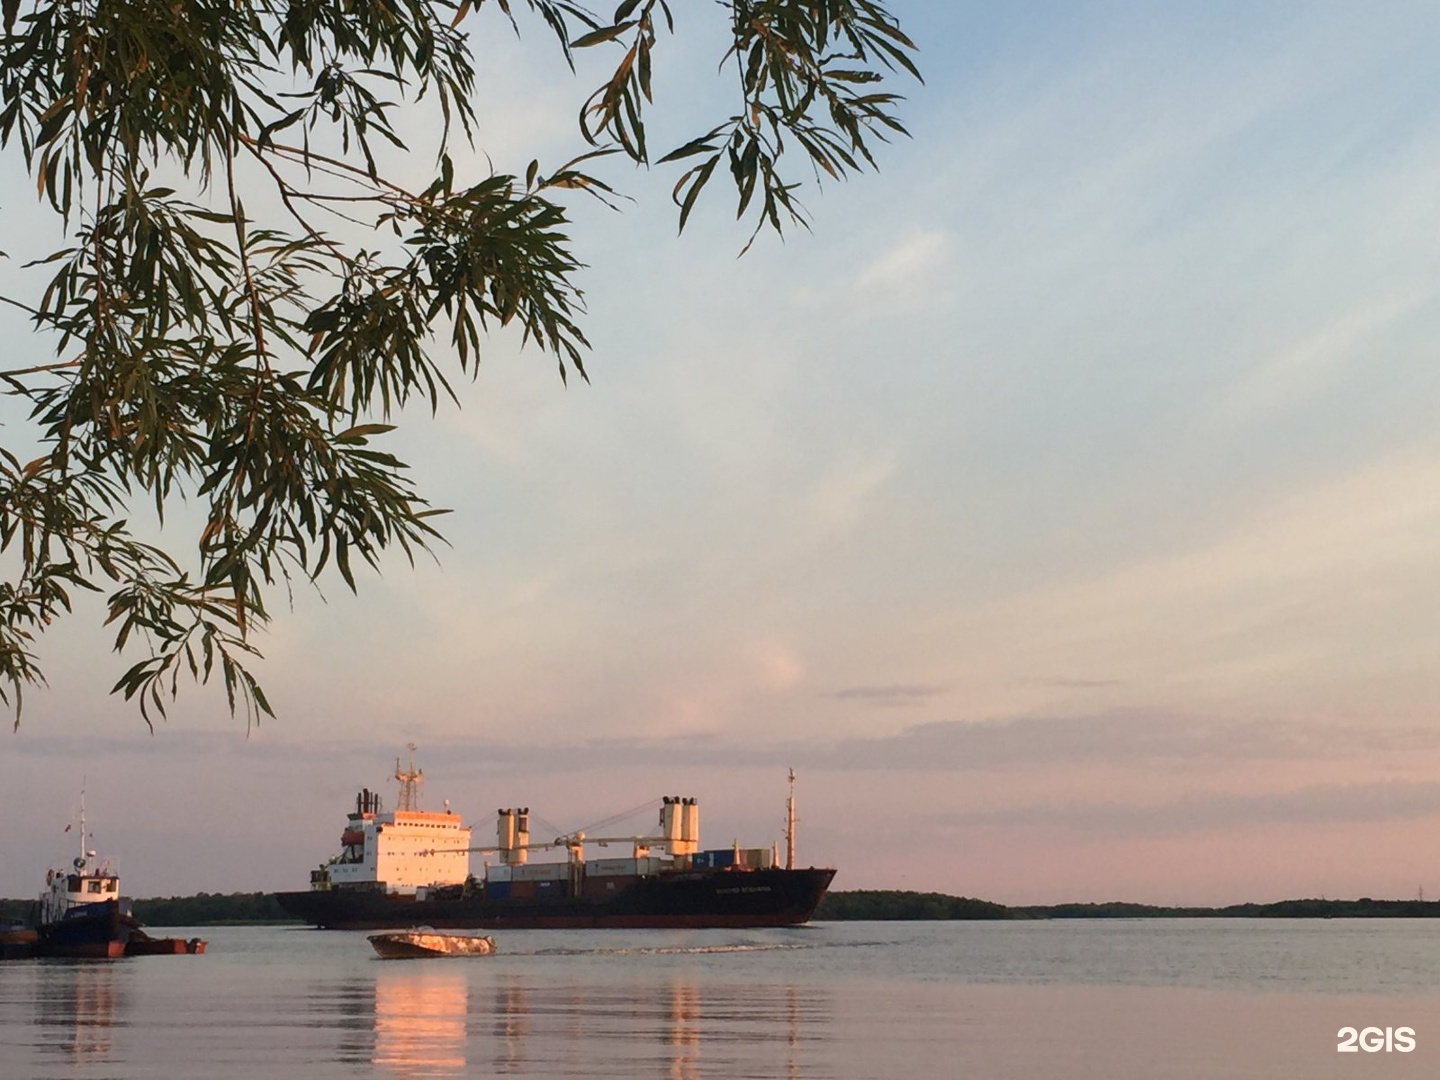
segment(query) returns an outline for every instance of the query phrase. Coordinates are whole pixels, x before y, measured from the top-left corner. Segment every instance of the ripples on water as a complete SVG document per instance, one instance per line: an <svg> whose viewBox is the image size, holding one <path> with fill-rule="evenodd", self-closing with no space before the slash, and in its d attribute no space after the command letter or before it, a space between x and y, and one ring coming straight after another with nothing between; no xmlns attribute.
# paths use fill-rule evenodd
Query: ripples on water
<svg viewBox="0 0 1440 1080"><path fill-rule="evenodd" d="M908 1076L1133 1080L1155 1077L1287 1078L1432 1076L1440 1059L1440 928L1426 922L1340 920L1309 922L1186 920L996 924L823 924L793 930L680 932L501 932L495 957L420 961L379 961L362 935L270 928L211 928L207 955L98 962L26 961L0 964L0 1078L449 1077L867 1078ZM1414 1027L1414 1053L1336 1054L1336 1032L1346 1026Z"/></svg>

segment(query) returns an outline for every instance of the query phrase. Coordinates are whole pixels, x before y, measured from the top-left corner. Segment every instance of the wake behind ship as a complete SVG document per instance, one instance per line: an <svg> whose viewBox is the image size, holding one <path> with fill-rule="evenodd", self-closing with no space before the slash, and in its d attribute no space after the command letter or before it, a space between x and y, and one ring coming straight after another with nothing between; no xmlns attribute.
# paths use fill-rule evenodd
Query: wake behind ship
<svg viewBox="0 0 1440 1080"><path fill-rule="evenodd" d="M740 928L796 925L809 921L836 872L833 868L794 868L794 773L790 777L784 866L779 865L779 847L700 850L698 800L667 796L660 800L656 835L590 837L581 831L546 842L530 842L529 808L499 810L495 846L472 847L469 828L447 806L443 813L421 811L417 794L424 774L414 768L413 755L408 771L395 764L401 802L395 811L384 811L378 794L362 789L342 834L340 853L312 872L310 890L276 894L279 902L288 912L320 928L360 930L399 928L422 924L440 928ZM630 857L586 859L587 845L631 845ZM478 879L468 871L471 852L499 856ZM529 862L531 851L564 850L565 860Z"/></svg>

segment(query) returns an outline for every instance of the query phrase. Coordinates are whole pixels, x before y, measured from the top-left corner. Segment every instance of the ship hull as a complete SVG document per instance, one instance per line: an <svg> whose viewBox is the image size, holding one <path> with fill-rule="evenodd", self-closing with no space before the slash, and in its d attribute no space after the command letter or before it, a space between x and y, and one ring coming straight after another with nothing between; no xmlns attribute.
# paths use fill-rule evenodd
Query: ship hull
<svg viewBox="0 0 1440 1080"><path fill-rule="evenodd" d="M37 935L33 928L18 926L0 927L0 960L29 958L35 955Z"/></svg>
<svg viewBox="0 0 1440 1080"><path fill-rule="evenodd" d="M662 874L629 883L609 897L502 898L442 893L422 900L370 890L341 888L277 894L278 903L293 915L320 928L354 930L405 928L418 924L447 929L688 929L777 927L802 924L809 921L835 874L833 869L765 869L749 871L687 871Z"/></svg>
<svg viewBox="0 0 1440 1080"><path fill-rule="evenodd" d="M94 958L116 958L124 956L134 923L127 910L117 900L82 905L71 909L59 920L39 925L36 929L35 955L49 957Z"/></svg>

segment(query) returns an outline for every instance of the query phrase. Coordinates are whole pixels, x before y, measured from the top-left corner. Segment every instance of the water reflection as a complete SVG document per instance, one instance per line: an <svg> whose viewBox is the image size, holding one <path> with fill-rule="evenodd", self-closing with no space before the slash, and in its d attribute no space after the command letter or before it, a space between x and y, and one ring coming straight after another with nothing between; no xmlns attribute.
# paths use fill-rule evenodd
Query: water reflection
<svg viewBox="0 0 1440 1080"><path fill-rule="evenodd" d="M43 1054L60 1057L77 1067L110 1062L121 976L114 962L58 961L42 962L46 976L38 983L35 1021L40 1027L38 1046Z"/></svg>
<svg viewBox="0 0 1440 1080"><path fill-rule="evenodd" d="M674 975L653 981L558 981L475 965L442 961L411 966L390 965L352 988L361 994L343 993L329 997L330 1006L346 1016L339 1060L370 1063L383 1075L408 1078L495 1074L542 1075L629 1075L686 1080L742 1074L782 1077L815 1075L823 1060L817 1054L833 1021L830 995L826 991L781 984L716 983Z"/></svg>
<svg viewBox="0 0 1440 1080"><path fill-rule="evenodd" d="M671 1026L666 1041L671 1048L669 1075L673 1080L693 1080L698 1074L700 1008L698 987L676 983L670 987Z"/></svg>
<svg viewBox="0 0 1440 1080"><path fill-rule="evenodd" d="M488 1064L495 1073L574 1073L582 1075L608 1075L612 1070L682 1080L747 1073L783 1076L806 1074L803 1058L821 1039L830 1021L830 995L808 987L803 993L792 985L713 983L678 977L652 982L589 983L546 983L511 974L498 980L489 995L472 998L472 1033L491 1035L489 1047L481 1037L471 1041L473 1062Z"/></svg>
<svg viewBox="0 0 1440 1080"><path fill-rule="evenodd" d="M370 1061L376 1065L391 1069L397 1077L442 1077L462 1074L466 1064L466 1027L469 987L465 971L428 966L397 971L388 968L376 976L374 988L374 1045Z"/></svg>
<svg viewBox="0 0 1440 1080"><path fill-rule="evenodd" d="M507 980L495 990L492 1029L496 1043L495 1060L497 1066L511 1072L524 1072L526 1060L525 1047L530 1028L528 1019L529 1001L525 987L514 980Z"/></svg>
<svg viewBox="0 0 1440 1080"><path fill-rule="evenodd" d="M88 963L39 960L0 963L0 1079L182 1080L218 1076L263 1080L404 1080L428 1077L595 1077L847 1080L896 1075L1071 1080L1186 1080L1217 1075L1239 1080L1355 1080L1363 1074L1394 1080L1436 1076L1435 1039L1425 1042L1425 1018L1440 1014L1440 994L1413 985L1436 965L1432 926L1346 923L1153 925L945 924L827 927L815 932L834 944L799 953L628 951L608 931L562 939L517 935L516 949L481 961L381 962L355 937L260 928L219 928L205 958ZM1413 1026L1422 1039L1412 1054L1336 1055L1336 1032L1342 1025ZM1391 987L1359 968L1363 943L1373 964L1400 973ZM1303 973L1300 990L1260 990L1266 977L1294 981ZM1245 981L1227 990L1212 973L1239 969ZM1161 960L1174 966L1173 985L1154 985Z"/></svg>

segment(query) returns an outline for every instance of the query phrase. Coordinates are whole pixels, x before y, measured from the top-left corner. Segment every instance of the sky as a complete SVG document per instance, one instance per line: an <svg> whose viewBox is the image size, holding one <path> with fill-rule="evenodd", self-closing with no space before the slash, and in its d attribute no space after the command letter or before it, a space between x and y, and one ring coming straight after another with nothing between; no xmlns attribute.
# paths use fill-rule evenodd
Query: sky
<svg viewBox="0 0 1440 1080"><path fill-rule="evenodd" d="M754 244L718 188L678 239L665 169L606 173L633 200L620 212L574 204L591 380L562 386L551 360L500 334L456 407L407 413L392 441L435 504L452 508L436 558L302 591L262 638L260 675L279 716L247 732L216 689L187 691L154 733L107 689L134 658L115 657L94 610L50 631L40 653L50 679L4 742L8 819L0 844L0 896L29 896L73 844L65 829L85 788L89 829L133 896L306 887L309 869L335 852L346 811L363 785L393 797L395 758L414 742L428 808L449 803L488 836L496 806L526 805L562 830L585 826L667 793L698 796L704 846L762 845L782 837L787 768L797 771L799 863L838 867L835 887L933 890L1009 903L1092 901L1216 904L1310 896L1440 897L1440 364L1440 118L1433 74L1440 14L1429 4L990 4L895 0L926 81L901 87L909 138L882 148L879 172L803 193L814 227ZM475 167L521 171L532 156L554 165L580 151L573 118L598 68L571 77L531 26L523 42L493 23L478 29L485 98ZM659 42L655 143L684 141L724 113L705 32ZM9 154L0 166L0 212L12 265L28 239L33 190ZM47 346L8 322L6 355L45 360Z"/></svg>

